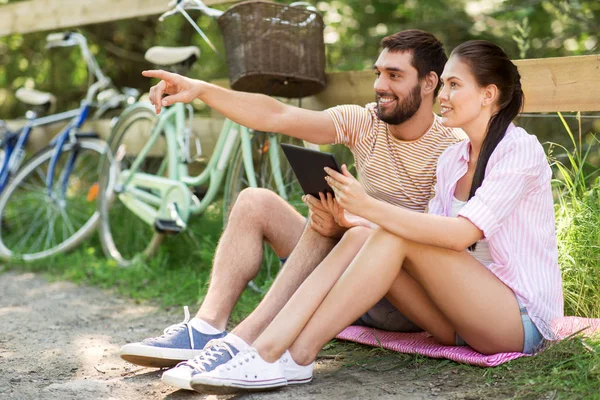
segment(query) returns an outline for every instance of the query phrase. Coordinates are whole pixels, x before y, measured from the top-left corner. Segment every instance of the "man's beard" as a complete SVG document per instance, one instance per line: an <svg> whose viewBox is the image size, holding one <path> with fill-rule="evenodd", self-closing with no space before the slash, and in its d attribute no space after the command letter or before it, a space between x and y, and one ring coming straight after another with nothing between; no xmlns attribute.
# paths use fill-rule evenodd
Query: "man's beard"
<svg viewBox="0 0 600 400"><path fill-rule="evenodd" d="M377 115L379 119L391 125L398 125L403 123L413 117L420 107L422 99L420 92L422 87L417 83L410 92L407 98L403 101L397 100L397 106L391 111L385 113L383 112L378 100L379 96L376 96L377 104Z"/></svg>

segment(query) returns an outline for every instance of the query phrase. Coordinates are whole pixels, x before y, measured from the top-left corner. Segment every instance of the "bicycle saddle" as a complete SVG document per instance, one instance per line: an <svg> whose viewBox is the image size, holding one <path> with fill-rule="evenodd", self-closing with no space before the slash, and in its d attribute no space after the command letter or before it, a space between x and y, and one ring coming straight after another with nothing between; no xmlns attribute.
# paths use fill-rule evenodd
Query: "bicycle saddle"
<svg viewBox="0 0 600 400"><path fill-rule="evenodd" d="M36 106L50 105L56 102L55 96L50 93L38 91L33 89L19 88L15 94L16 98L27 105Z"/></svg>
<svg viewBox="0 0 600 400"><path fill-rule="evenodd" d="M181 47L169 47L155 46L147 50L144 57L150 63L163 66L169 66L183 63L191 59L196 60L199 56L200 52L199 48L195 46Z"/></svg>

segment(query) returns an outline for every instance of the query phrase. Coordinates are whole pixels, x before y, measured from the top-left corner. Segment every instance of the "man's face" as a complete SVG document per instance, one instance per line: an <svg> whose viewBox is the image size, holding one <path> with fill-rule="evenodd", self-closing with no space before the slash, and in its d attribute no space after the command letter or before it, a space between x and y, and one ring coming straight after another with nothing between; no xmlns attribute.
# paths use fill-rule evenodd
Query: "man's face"
<svg viewBox="0 0 600 400"><path fill-rule="evenodd" d="M421 92L421 85L418 78L418 71L411 65L412 57L412 52L390 52L385 48L380 54L374 66L374 70L377 76L374 85L376 97L378 117L383 121L392 125L399 125L411 118L417 112L420 107L422 99Z"/></svg>

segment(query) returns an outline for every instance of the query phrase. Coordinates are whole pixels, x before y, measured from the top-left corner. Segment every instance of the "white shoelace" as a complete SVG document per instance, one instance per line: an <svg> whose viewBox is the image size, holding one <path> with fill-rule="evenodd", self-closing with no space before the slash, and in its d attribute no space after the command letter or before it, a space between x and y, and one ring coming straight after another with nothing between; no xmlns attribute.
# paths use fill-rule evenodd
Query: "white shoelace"
<svg viewBox="0 0 600 400"><path fill-rule="evenodd" d="M166 328L161 336L162 337L170 336L178 332L182 329L187 329L189 337L191 349L195 349L193 333L191 325L189 322L190 320L190 315L188 306L184 306L184 321L170 326Z"/></svg>
<svg viewBox="0 0 600 400"><path fill-rule="evenodd" d="M229 344L222 339L214 339L209 341L201 354L190 360L178 364L177 367L181 365L188 366L199 372L206 372L207 367L211 366L212 362L217 361L217 356L222 356L226 351L233 359L235 356Z"/></svg>
<svg viewBox="0 0 600 400"><path fill-rule="evenodd" d="M233 357L231 361L221 366L220 365L221 369L231 370L232 368L236 368L236 364L241 367L246 363L250 363L251 359L255 359L257 355L260 357L257 350L251 347L245 350L241 351L234 357Z"/></svg>

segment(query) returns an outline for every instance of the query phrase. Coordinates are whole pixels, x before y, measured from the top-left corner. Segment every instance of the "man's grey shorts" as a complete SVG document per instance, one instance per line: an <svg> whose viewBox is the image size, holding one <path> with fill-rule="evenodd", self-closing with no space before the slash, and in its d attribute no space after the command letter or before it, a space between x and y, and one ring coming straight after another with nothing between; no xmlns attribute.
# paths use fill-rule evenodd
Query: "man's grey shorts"
<svg viewBox="0 0 600 400"><path fill-rule="evenodd" d="M390 303L387 299L383 298L351 325L367 326L383 330L398 332L422 332L423 330L408 319Z"/></svg>

